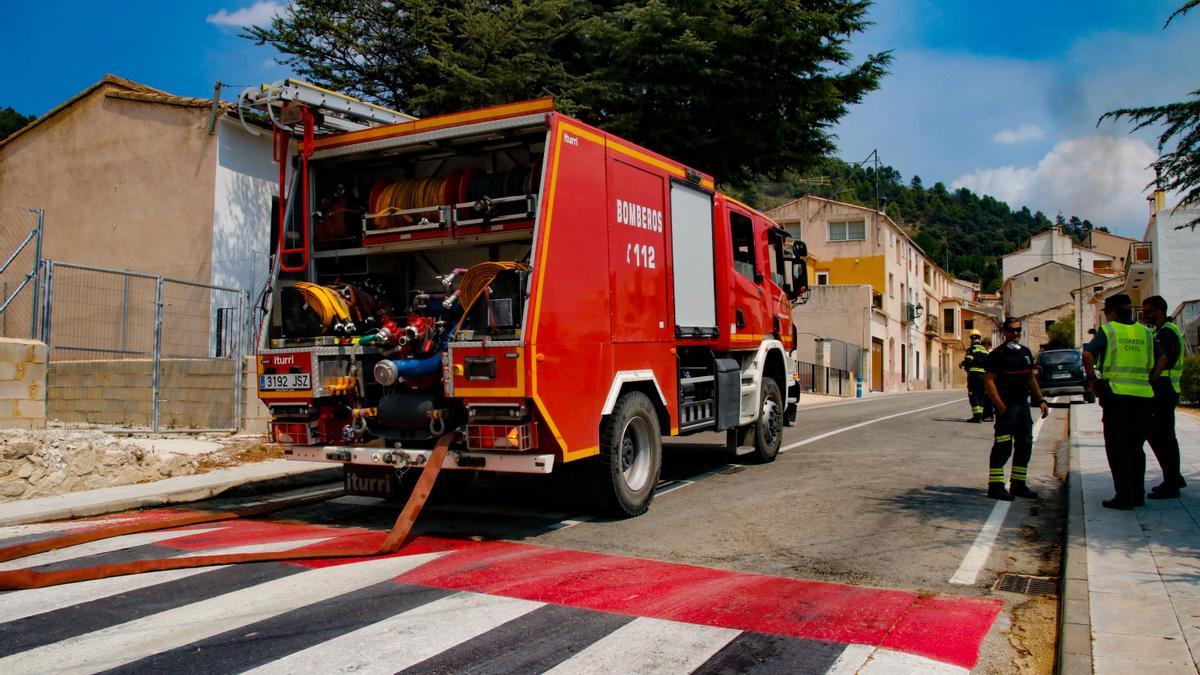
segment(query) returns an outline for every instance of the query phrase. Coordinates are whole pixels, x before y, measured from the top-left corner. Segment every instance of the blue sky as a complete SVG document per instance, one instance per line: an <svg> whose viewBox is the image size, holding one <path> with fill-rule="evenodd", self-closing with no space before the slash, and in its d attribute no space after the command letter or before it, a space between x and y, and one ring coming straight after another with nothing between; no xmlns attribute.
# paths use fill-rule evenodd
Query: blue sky
<svg viewBox="0 0 1200 675"><path fill-rule="evenodd" d="M1100 113L1119 106L1179 101L1200 85L1200 10L1179 19L1164 31L1161 24L1182 0L1040 0L879 0L870 12L876 24L854 42L856 52L894 50L892 74L836 127L841 157L855 162L878 148L882 160L910 176L966 187L1053 214L1076 214L1126 234L1140 235L1145 222L1144 186L1155 151L1151 134L1129 135L1125 124L1095 124ZM273 81L289 74L272 61L273 51L237 37L238 25L266 20L281 4L267 0L197 0L185 2L85 2L45 0L6 7L0 38L8 57L0 105L39 115L110 72L179 95L210 97L215 80L241 86Z"/></svg>

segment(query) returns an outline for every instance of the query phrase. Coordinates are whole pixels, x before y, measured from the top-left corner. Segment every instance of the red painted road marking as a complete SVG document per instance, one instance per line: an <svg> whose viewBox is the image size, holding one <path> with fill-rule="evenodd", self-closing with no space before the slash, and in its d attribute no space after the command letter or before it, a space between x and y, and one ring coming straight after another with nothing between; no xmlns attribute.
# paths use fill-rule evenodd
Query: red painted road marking
<svg viewBox="0 0 1200 675"><path fill-rule="evenodd" d="M939 596L925 598L916 593L770 576L503 541L484 542L418 537L397 556L447 550L449 554L398 577L397 582L545 602L586 609L819 640L876 646L922 656L969 669L976 664L981 644L1004 604L998 599ZM387 534L378 530L332 527L285 521L224 521L220 530L189 536L184 528L177 539L160 542L175 549L200 550L322 536L331 538L310 549L376 547ZM330 559L291 563L313 568L344 564L350 559ZM139 518L157 519L181 513L177 510L137 514Z"/></svg>

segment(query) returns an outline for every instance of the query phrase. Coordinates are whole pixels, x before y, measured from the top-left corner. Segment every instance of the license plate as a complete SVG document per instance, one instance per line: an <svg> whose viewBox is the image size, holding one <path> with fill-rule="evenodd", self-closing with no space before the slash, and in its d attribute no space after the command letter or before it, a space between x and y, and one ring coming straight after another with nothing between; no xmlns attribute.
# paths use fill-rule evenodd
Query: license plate
<svg viewBox="0 0 1200 675"><path fill-rule="evenodd" d="M287 373L285 374L263 374L260 378L260 390L274 391L287 390L311 390L312 385L311 380L311 375L308 373Z"/></svg>
<svg viewBox="0 0 1200 675"><path fill-rule="evenodd" d="M1053 379L1066 379L1071 377L1071 373L1054 373L1049 376Z"/></svg>

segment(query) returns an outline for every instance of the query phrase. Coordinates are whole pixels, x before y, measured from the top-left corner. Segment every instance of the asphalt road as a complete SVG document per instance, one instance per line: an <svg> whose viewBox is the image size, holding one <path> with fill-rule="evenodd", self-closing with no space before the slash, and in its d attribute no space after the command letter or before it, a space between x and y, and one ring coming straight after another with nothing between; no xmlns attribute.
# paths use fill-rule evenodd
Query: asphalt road
<svg viewBox="0 0 1200 675"><path fill-rule="evenodd" d="M546 669L572 653L575 670L657 665L663 672L745 670L755 663L771 672L847 671L848 643L868 642L872 620L896 632L897 618L863 616L896 601L916 607L932 596L946 611L922 608L937 641L908 651L988 672L1043 671L1053 659L1054 600L991 590L1002 574L1057 575L1064 509L1057 450L1065 447L1066 409L1057 407L1041 427L1030 469L1030 484L1041 496L1000 507L984 497L991 426L964 423L969 411L962 391L902 394L802 408L796 426L786 430L783 454L771 465L746 465L727 455L717 434L668 440L659 492L647 515L627 520L593 519L577 510L567 487L552 478L501 476L479 480L465 495L433 504L422 515L414 532L470 558L464 567L417 574L413 588L447 588L459 594L382 599L370 584L345 586L348 597L369 592L353 608L364 613L361 622L342 617L346 632L364 631L391 614L447 602L447 611L500 618L423 664L431 671ZM149 608L132 610L128 594L100 598L6 623L0 610L1 667L53 663L58 646L87 655L88 638L106 644L101 626L107 613L130 621L158 610L189 616L178 581L140 589ZM271 528L226 535L209 533L183 543L137 541L139 546L60 566L150 555L154 546L235 547L259 544L285 530L300 542L338 534L345 528L388 529L399 506L373 499L345 497L275 515ZM268 611L267 628L256 627L196 648L186 636L163 639L133 666L225 672L246 669L246 650L265 649L277 671L321 657L320 649L296 660L291 655L322 637L277 626L274 640ZM499 639L495 631L521 618L532 632L540 626L578 625L574 636L595 634L584 643L526 660L497 661L488 645ZM571 569L532 590L490 587L512 561L531 554L543 563L548 549L595 573L595 584ZM257 573L226 568L205 574L227 576L231 589L283 588L292 573L271 565L253 565ZM624 570L644 586L627 589L627 596L671 595L672 602L631 606L597 570ZM625 661L607 655L602 646L625 634L658 636L659 645L640 657L633 641L616 650ZM776 594L795 630L755 622ZM949 630L982 616L980 636L964 639L957 652L937 653L958 638ZM811 598L858 592L850 619ZM703 566L709 599L678 594L683 586L695 583L696 567ZM552 605L494 604L496 592ZM677 635L680 625L718 626L724 632ZM693 645L690 657L660 653L666 644ZM315 606L329 616L343 616L347 607L330 609L328 597ZM21 661L23 639L41 661ZM772 580L749 599L744 589ZM213 660L195 663L195 654L205 649ZM124 637L157 623L114 632ZM725 600L717 589L742 589ZM728 607L757 607L743 616ZM784 644L777 633L800 636ZM347 583L334 577L317 585Z"/></svg>

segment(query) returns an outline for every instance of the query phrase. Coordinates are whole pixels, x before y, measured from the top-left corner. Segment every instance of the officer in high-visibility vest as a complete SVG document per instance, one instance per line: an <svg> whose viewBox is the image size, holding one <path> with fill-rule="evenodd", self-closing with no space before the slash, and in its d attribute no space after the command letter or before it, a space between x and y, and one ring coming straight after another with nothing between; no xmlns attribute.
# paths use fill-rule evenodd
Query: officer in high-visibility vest
<svg viewBox="0 0 1200 675"><path fill-rule="evenodd" d="M1048 407L1041 393L1034 371L1033 356L1029 349L1018 342L1023 331L1020 318L1010 317L1005 320L1002 330L1006 341L989 354L985 376L986 391L995 407L994 441L989 458L988 498L1012 502L1014 497L1036 498L1037 494L1027 486L1027 477L1033 442L1030 400L1039 407L1042 419L1048 415ZM1011 454L1012 460L1008 490L1004 483L1004 468Z"/></svg>
<svg viewBox="0 0 1200 675"><path fill-rule="evenodd" d="M1134 320L1132 301L1125 293L1106 298L1103 311L1107 321L1084 348L1083 360L1088 379L1103 409L1103 426L1106 454L1113 478L1115 497L1101 502L1105 508L1128 510L1144 505L1145 442L1147 437L1153 392L1151 381L1161 373L1166 360L1156 348L1151 330Z"/></svg>
<svg viewBox="0 0 1200 675"><path fill-rule="evenodd" d="M970 335L970 345L960 366L967 371L967 380L968 396L971 407L972 416L968 422L981 423L985 412L986 393L984 389L984 380L988 351L981 343L982 337L978 330L971 330Z"/></svg>
<svg viewBox="0 0 1200 675"><path fill-rule="evenodd" d="M1163 482L1151 490L1147 497L1151 499L1170 499L1179 497L1179 490L1187 485L1180 471L1180 452L1175 430L1175 409L1179 401L1183 358L1185 349L1183 335L1180 329L1167 314L1168 306L1164 298L1156 295L1142 300L1142 312L1145 323L1154 329L1156 343L1166 360L1165 371L1153 382L1152 419L1148 436L1149 444L1162 469Z"/></svg>

